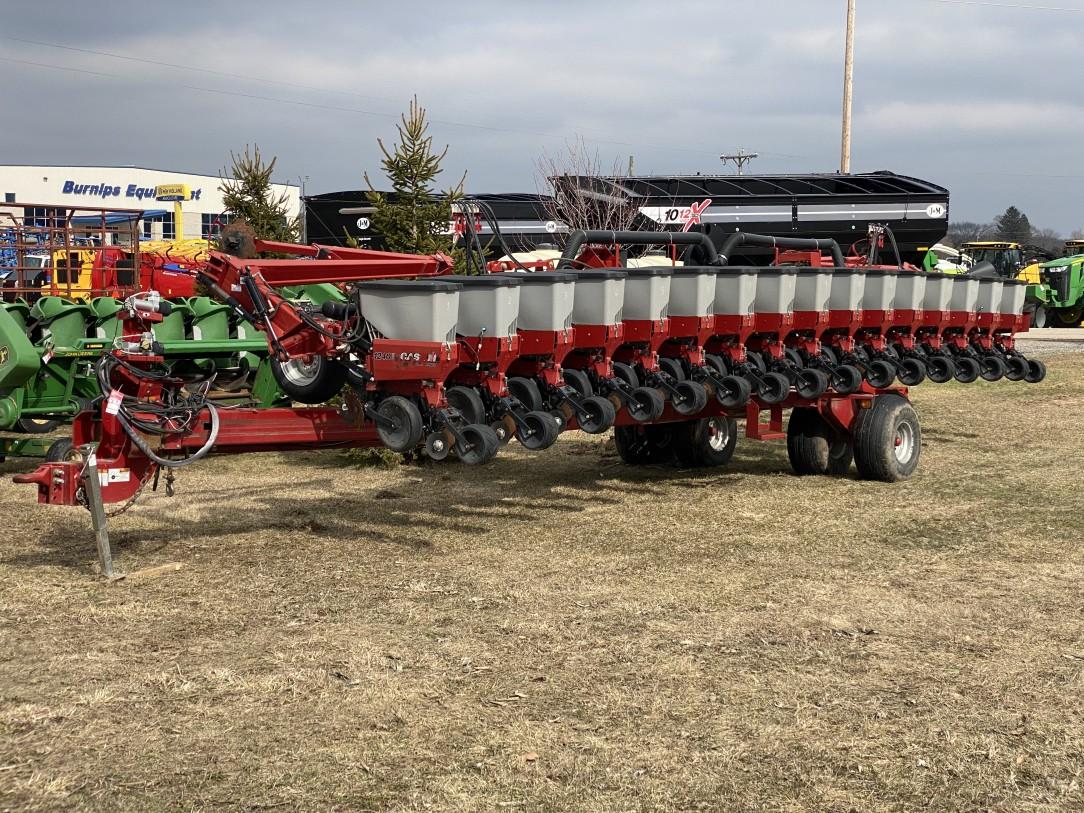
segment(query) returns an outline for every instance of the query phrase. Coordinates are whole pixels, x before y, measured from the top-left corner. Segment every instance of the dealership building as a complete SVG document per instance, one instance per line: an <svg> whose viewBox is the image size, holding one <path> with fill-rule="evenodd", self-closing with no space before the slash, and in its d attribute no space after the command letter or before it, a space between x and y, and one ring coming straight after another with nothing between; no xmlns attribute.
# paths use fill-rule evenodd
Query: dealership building
<svg viewBox="0 0 1084 813"><path fill-rule="evenodd" d="M144 212L141 224L143 239L175 239L179 234L185 238L213 237L226 221L219 176L179 172L138 167L0 165L0 191L4 203L36 204L33 208L18 212L30 223L54 223L74 209L136 209ZM285 193L290 219L299 215L300 189L296 184L272 184L275 195ZM175 214L179 206L182 222L178 224Z"/></svg>

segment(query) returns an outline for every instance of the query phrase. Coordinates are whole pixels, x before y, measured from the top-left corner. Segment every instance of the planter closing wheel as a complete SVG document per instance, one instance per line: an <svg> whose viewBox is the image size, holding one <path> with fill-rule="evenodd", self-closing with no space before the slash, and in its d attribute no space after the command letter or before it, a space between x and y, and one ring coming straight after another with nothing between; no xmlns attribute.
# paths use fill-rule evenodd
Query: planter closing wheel
<svg viewBox="0 0 1084 813"><path fill-rule="evenodd" d="M1007 367L1006 378L1011 381L1020 381L1025 379L1029 371L1028 360L1022 356L1014 354L1006 357L1005 360Z"/></svg>
<svg viewBox="0 0 1084 813"><path fill-rule="evenodd" d="M684 380L686 378L684 370L680 362L676 359L664 357L659 359L659 369L666 373L676 382Z"/></svg>
<svg viewBox="0 0 1084 813"><path fill-rule="evenodd" d="M533 379L522 377L509 377L507 385L509 394L521 402L528 411L540 410L543 406L543 399L538 385Z"/></svg>
<svg viewBox="0 0 1084 813"><path fill-rule="evenodd" d="M762 373L761 380L757 385L756 392L760 402L771 405L781 403L785 400L790 390L790 382L785 376L779 373Z"/></svg>
<svg viewBox="0 0 1084 813"><path fill-rule="evenodd" d="M497 434L490 426L482 424L470 424L459 429L463 441L457 443L455 447L456 454L463 463L469 465L478 465L492 460L496 455L501 445Z"/></svg>
<svg viewBox="0 0 1084 813"><path fill-rule="evenodd" d="M677 397L670 400L676 412L683 415L694 415L700 412L706 407L708 400L707 391L701 383L687 380L677 381L674 386L678 393Z"/></svg>
<svg viewBox="0 0 1084 813"><path fill-rule="evenodd" d="M866 379L870 385L878 389L889 387L892 383L896 376L896 369L894 365L883 359L876 359L871 362L866 372Z"/></svg>
<svg viewBox="0 0 1084 813"><path fill-rule="evenodd" d="M586 397L593 395L594 390L587 374L581 370L575 369L562 369L562 376L566 384L571 387L582 396Z"/></svg>
<svg viewBox="0 0 1084 813"><path fill-rule="evenodd" d="M466 423L477 424L486 423L486 410L480 394L472 387L458 385L447 388L446 397L449 405L459 411Z"/></svg>
<svg viewBox="0 0 1084 813"><path fill-rule="evenodd" d="M731 459L735 449L738 431L735 419L724 416L719 416L674 424L674 452L679 462L685 467L710 467L726 465Z"/></svg>
<svg viewBox="0 0 1084 813"><path fill-rule="evenodd" d="M797 475L820 475L843 476L848 472L854 452L848 438L835 431L814 407L797 407L792 410L787 429L787 452L793 469Z"/></svg>
<svg viewBox="0 0 1084 813"><path fill-rule="evenodd" d="M517 431L516 437L524 447L530 450L541 450L549 447L557 440L560 429L554 417L550 413L539 411L532 411L523 416L522 420L526 425L526 432L522 427Z"/></svg>
<svg viewBox="0 0 1084 813"><path fill-rule="evenodd" d="M922 383L927 378L927 369L924 363L919 359L912 357L905 357L900 362L897 375L901 383L906 386L915 386Z"/></svg>
<svg viewBox="0 0 1084 813"><path fill-rule="evenodd" d="M804 368L797 371L795 375L795 386L797 394L804 399L811 400L819 397L826 392L830 384L829 377L822 370L811 368Z"/></svg>
<svg viewBox="0 0 1084 813"><path fill-rule="evenodd" d="M621 380L628 385L630 389L635 389L640 386L639 377L634 368L629 364L615 361L612 365L615 377Z"/></svg>
<svg viewBox="0 0 1084 813"><path fill-rule="evenodd" d="M869 409L860 411L854 432L854 460L861 479L894 482L909 478L917 466L921 451L921 432L917 414L909 402L900 395L892 393L876 397Z"/></svg>
<svg viewBox="0 0 1084 813"><path fill-rule="evenodd" d="M583 399L583 408L587 412L587 416L580 416L577 412L577 418L581 430L591 434L599 434L606 431L613 426L616 416L616 411L612 401L598 396L590 396Z"/></svg>
<svg viewBox="0 0 1084 813"><path fill-rule="evenodd" d="M271 371L280 388L292 400L307 404L323 404L340 393L346 380L346 371L341 365L322 356L315 355L290 359L284 363L276 359L271 359Z"/></svg>
<svg viewBox="0 0 1084 813"><path fill-rule="evenodd" d="M661 416L665 409L665 402L661 394L655 389L647 387L635 387L626 408L630 416L638 422L646 422L655 420Z"/></svg>
<svg viewBox="0 0 1084 813"><path fill-rule="evenodd" d="M997 381L1004 377L1008 369L1007 365L1001 357L993 354L983 356L980 360L980 374L983 379L987 381Z"/></svg>
<svg viewBox="0 0 1084 813"><path fill-rule="evenodd" d="M680 425L675 422L655 425L639 426L617 426L614 430L614 438L616 449L623 462L630 465L640 465L663 464L670 462L674 456L673 440L675 431Z"/></svg>
<svg viewBox="0 0 1084 813"><path fill-rule="evenodd" d="M972 383L978 379L981 369L978 363L975 359L966 356L962 356L955 359L955 376L956 380L962 383Z"/></svg>
<svg viewBox="0 0 1084 813"><path fill-rule="evenodd" d="M382 401L377 408L378 415L385 419L376 422L377 431L381 440L388 449L400 453L411 451L419 445L423 436L422 419L419 409L413 402L402 396L391 396Z"/></svg>
<svg viewBox="0 0 1084 813"><path fill-rule="evenodd" d="M861 371L852 365L839 365L833 368L831 379L832 387L837 393L846 395L856 392L860 389L863 381L863 377Z"/></svg>
<svg viewBox="0 0 1084 813"><path fill-rule="evenodd" d="M926 359L927 375L930 381L937 383L945 383L952 380L955 376L956 370L956 366L953 361L949 356L942 354L933 354Z"/></svg>
<svg viewBox="0 0 1084 813"><path fill-rule="evenodd" d="M1046 376L1046 366L1042 361L1036 360L1028 360L1029 371L1024 380L1028 383L1040 383Z"/></svg>

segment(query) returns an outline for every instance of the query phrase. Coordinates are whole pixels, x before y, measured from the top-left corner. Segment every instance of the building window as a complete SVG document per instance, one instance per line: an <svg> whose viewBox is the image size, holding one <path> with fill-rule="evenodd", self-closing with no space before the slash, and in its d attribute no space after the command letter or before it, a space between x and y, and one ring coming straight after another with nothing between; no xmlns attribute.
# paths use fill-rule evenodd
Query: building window
<svg viewBox="0 0 1084 813"><path fill-rule="evenodd" d="M16 198L15 193L9 192L5 194L5 203L11 203L15 202Z"/></svg>
<svg viewBox="0 0 1084 813"><path fill-rule="evenodd" d="M162 240L170 240L175 239L176 234L175 227L174 212L169 212L161 217L162 227Z"/></svg>
<svg viewBox="0 0 1084 813"><path fill-rule="evenodd" d="M174 240L176 234L175 227L174 212L167 212L167 213L150 217L144 217L142 220L142 226L141 239L146 240L160 239L161 240ZM161 232L156 236L155 232Z"/></svg>
<svg viewBox="0 0 1084 813"><path fill-rule="evenodd" d="M224 227L234 220L234 215L230 213L215 214L209 213L203 213L201 216L201 234L204 239L212 239L218 237Z"/></svg>

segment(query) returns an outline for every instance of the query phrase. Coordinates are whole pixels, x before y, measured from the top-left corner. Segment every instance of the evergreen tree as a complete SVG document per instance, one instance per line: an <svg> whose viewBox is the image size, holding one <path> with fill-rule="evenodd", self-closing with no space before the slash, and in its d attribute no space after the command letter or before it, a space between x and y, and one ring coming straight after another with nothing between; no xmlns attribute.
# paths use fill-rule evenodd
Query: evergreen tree
<svg viewBox="0 0 1084 813"><path fill-rule="evenodd" d="M998 238L1003 240L1024 243L1028 242L1032 234L1032 227L1027 216L1014 206L1009 206L1002 215L996 218L994 223Z"/></svg>
<svg viewBox="0 0 1084 813"><path fill-rule="evenodd" d="M402 114L397 128L400 142L389 149L379 137L378 144L384 156L381 165L395 194L394 199L377 192L367 173L363 176L369 188L368 196L374 207L371 220L373 230L381 236L385 250L408 253L431 254L439 251L451 255L455 236L447 234L452 215L451 204L461 196L465 175L456 186L439 196L433 185L436 178L442 171L441 163L448 151L448 145L438 154L434 152L432 136L427 134L428 128L425 109L420 106L416 95L411 101L408 114Z"/></svg>
<svg viewBox="0 0 1084 813"><path fill-rule="evenodd" d="M222 170L220 187L227 212L235 219L242 220L249 225L257 238L271 240L294 242L299 238L300 226L298 219L289 217L287 192L275 193L271 178L278 158L272 157L269 163L264 163L258 146L246 146L243 154L230 153L232 167Z"/></svg>

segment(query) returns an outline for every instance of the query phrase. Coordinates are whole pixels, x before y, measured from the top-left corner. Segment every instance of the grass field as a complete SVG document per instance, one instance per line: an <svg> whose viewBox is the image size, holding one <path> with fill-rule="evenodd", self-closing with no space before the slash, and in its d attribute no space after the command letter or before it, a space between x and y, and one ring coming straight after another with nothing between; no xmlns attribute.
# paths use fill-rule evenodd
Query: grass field
<svg viewBox="0 0 1084 813"><path fill-rule="evenodd" d="M0 808L15 810L476 810L1067 811L1084 809L1084 521L1079 484L1084 457L1084 354L1056 354L1045 384L922 385L913 393L924 427L923 459L913 480L895 485L791 476L782 444L744 441L726 470L624 467L603 438L573 434L540 455L509 448L489 467L350 468L335 453L250 456L209 461L179 475L177 498L150 495L112 524L119 566L130 571L176 562L178 571L109 585L93 577L93 544L85 511L34 505L32 489L9 482L25 461L0 465Z"/></svg>

